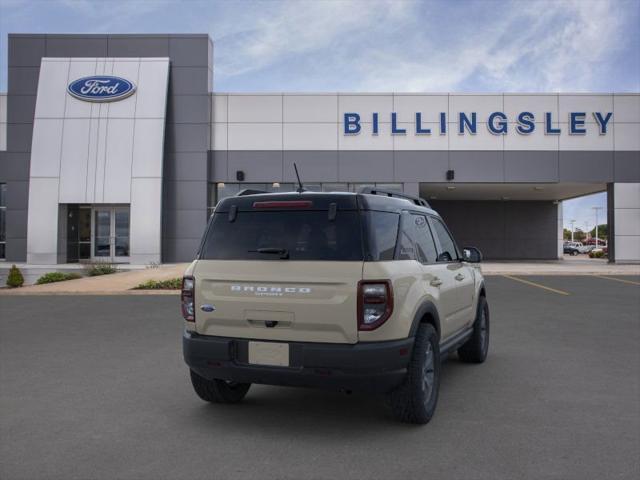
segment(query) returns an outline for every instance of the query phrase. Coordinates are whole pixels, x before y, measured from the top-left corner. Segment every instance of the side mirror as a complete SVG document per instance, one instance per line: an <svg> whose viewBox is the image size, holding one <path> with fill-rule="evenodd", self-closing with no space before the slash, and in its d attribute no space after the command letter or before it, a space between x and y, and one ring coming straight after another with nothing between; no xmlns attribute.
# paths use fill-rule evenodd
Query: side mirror
<svg viewBox="0 0 640 480"><path fill-rule="evenodd" d="M483 258L482 254L478 248L474 247L463 247L463 261L471 263L480 263Z"/></svg>

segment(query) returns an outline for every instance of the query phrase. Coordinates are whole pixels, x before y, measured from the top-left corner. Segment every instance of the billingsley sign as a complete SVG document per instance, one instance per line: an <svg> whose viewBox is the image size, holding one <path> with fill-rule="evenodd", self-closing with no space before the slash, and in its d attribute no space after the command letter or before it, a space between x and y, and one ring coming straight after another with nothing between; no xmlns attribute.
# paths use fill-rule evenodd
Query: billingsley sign
<svg viewBox="0 0 640 480"><path fill-rule="evenodd" d="M133 94L136 88L134 84L130 81L120 77L110 76L91 76L78 79L70 83L67 88L69 94L81 100L93 102L104 102L120 100Z"/></svg>
<svg viewBox="0 0 640 480"><path fill-rule="evenodd" d="M378 135L381 121L379 113L373 112L370 119L363 120L359 113L344 113L344 135L355 135L361 133L364 124L370 125L371 135ZM416 112L413 121L413 132L417 135L428 135L435 133L446 136L448 126L447 113L439 112L438 121L429 126L422 118L422 112ZM454 122L457 134L462 135L468 133L473 135L477 133L478 123L478 116L476 112L465 113L461 111ZM490 114L485 120L488 131L495 135L506 135L509 130L509 119L505 113L497 111ZM536 130L535 116L532 112L520 112L513 120L517 133L524 135L532 134ZM587 112L570 112L568 116L567 128L570 135L583 135L587 133L586 126ZM558 124L558 120L553 118L553 112L545 112L542 127L546 135L561 135L561 129ZM591 112L601 135L607 135L607 127L614 113ZM391 135L407 135L407 128L400 127L397 113L393 112L390 117Z"/></svg>

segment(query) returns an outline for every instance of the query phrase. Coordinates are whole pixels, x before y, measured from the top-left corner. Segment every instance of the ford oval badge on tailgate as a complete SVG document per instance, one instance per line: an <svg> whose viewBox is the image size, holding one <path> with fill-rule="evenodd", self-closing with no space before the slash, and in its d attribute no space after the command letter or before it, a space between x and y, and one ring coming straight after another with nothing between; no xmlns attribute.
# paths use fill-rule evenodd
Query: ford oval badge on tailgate
<svg viewBox="0 0 640 480"><path fill-rule="evenodd" d="M201 305L200 309L205 312L213 312L215 309L216 308L212 305L206 304L202 305Z"/></svg>
<svg viewBox="0 0 640 480"><path fill-rule="evenodd" d="M120 100L133 94L136 88L134 84L130 81L120 77L103 75L101 76L93 76L80 78L70 83L67 89L69 94L80 100L95 102L104 102Z"/></svg>

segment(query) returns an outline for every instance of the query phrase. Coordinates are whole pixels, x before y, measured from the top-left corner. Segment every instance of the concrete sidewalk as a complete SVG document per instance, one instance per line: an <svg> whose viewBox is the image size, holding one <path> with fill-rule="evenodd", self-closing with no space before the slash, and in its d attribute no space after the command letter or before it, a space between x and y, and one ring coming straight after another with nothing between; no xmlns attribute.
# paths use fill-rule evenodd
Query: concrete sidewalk
<svg viewBox="0 0 640 480"><path fill-rule="evenodd" d="M43 285L33 285L14 289L0 288L0 295L68 294L107 294L175 294L178 290L131 290L136 286L149 280L163 280L181 277L188 264L167 264L152 268L136 269L109 275L85 278ZM512 275L640 275L640 265L625 265L609 264L606 260L568 257L564 260L553 261L521 262L482 262L481 267L484 276Z"/></svg>
<svg viewBox="0 0 640 480"><path fill-rule="evenodd" d="M178 290L132 290L136 286L149 280L164 280L181 277L189 263L167 264L151 268L138 269L120 272L113 274L84 278L42 285L32 285L14 289L0 288L0 295L61 294L143 294L175 294Z"/></svg>

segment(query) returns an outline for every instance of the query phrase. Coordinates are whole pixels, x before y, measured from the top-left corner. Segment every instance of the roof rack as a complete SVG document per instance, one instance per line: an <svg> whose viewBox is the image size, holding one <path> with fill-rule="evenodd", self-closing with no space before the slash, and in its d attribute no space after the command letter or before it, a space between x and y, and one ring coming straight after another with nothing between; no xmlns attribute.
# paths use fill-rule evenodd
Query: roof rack
<svg viewBox="0 0 640 480"><path fill-rule="evenodd" d="M407 194L400 192L369 187L364 187L358 192L363 194L382 195L384 196L404 199L410 201L415 204L421 206L428 208L431 208L427 201L419 197Z"/></svg>
<svg viewBox="0 0 640 480"><path fill-rule="evenodd" d="M270 193L265 191L254 189L243 189L238 192L235 196L243 196L261 194L263 194Z"/></svg>

